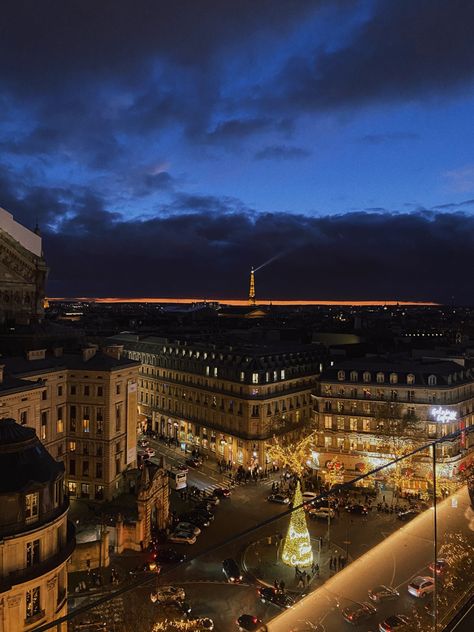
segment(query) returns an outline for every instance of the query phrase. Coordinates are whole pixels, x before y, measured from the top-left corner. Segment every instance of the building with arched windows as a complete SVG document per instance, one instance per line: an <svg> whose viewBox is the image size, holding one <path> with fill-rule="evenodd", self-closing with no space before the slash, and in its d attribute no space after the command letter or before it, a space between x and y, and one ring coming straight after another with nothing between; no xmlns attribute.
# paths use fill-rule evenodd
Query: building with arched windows
<svg viewBox="0 0 474 632"><path fill-rule="evenodd" d="M69 504L64 492L64 465L54 460L39 440L33 428L16 423L13 419L0 419L0 521L0 632L25 632L64 616L67 611L67 563L73 552L75 544L74 527L67 520Z"/></svg>

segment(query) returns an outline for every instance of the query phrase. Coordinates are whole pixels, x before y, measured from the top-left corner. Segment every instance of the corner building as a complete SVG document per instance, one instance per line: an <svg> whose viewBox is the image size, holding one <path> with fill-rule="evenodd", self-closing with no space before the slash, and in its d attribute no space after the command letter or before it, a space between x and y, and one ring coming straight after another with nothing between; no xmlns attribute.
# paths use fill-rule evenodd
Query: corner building
<svg viewBox="0 0 474 632"><path fill-rule="evenodd" d="M143 338L132 335L113 336L113 341L124 346L124 355L141 362L139 381L139 409L153 430L180 443L182 450L199 449L201 453L215 459L249 467L267 465L266 444L276 434L306 432L311 419L311 392L321 369L322 350L316 345L233 346L207 343L198 339L171 340L152 336Z"/></svg>
<svg viewBox="0 0 474 632"><path fill-rule="evenodd" d="M20 425L12 419L0 419L0 632L25 632L64 616L67 612L67 563L73 552L75 544L74 527L67 519L69 504L64 492L64 465L54 460L41 443L33 428ZM68 624L61 624L58 629L65 632Z"/></svg>
<svg viewBox="0 0 474 632"><path fill-rule="evenodd" d="M352 479L362 472L387 463L390 457L384 448L387 439L378 431L382 420L377 416L381 405L389 403L398 404L401 416L417 420L420 428L417 439L420 445L474 425L474 369L451 361L436 361L385 359L359 359L352 361L345 361L323 372L313 398L314 405L313 412L317 430L318 458L320 470L325 474L331 461L337 464L337 468L341 473L340 479ZM471 465L474 460L472 437L462 432L458 440L440 444L437 449L438 470L442 478L449 479ZM430 456L418 456L419 465L407 473L404 483L405 491L426 489L428 485L427 471L430 463Z"/></svg>

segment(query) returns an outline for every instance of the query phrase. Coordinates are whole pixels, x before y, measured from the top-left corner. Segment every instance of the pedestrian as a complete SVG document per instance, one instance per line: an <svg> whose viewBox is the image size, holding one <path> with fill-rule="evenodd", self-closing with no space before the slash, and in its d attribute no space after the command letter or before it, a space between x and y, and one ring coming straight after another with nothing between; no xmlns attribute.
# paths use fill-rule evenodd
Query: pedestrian
<svg viewBox="0 0 474 632"><path fill-rule="evenodd" d="M279 589L280 587L280 592L283 593L284 593L285 589L285 582L282 580L280 580Z"/></svg>
<svg viewBox="0 0 474 632"><path fill-rule="evenodd" d="M304 576L300 575L297 584L297 588L304 588L304 582L303 577Z"/></svg>
<svg viewBox="0 0 474 632"><path fill-rule="evenodd" d="M320 568L318 563L316 563L315 568L315 572L317 577L320 577Z"/></svg>
<svg viewBox="0 0 474 632"><path fill-rule="evenodd" d="M295 567L295 578L298 578L299 574L300 576L300 571L297 565Z"/></svg>
<svg viewBox="0 0 474 632"><path fill-rule="evenodd" d="M331 555L329 562L329 566L330 570L333 570L333 558Z"/></svg>
<svg viewBox="0 0 474 632"><path fill-rule="evenodd" d="M278 592L279 588L279 583L278 579L275 579L274 582L274 587Z"/></svg>
<svg viewBox="0 0 474 632"><path fill-rule="evenodd" d="M314 577L315 571L315 562L313 561L311 565L311 572Z"/></svg>

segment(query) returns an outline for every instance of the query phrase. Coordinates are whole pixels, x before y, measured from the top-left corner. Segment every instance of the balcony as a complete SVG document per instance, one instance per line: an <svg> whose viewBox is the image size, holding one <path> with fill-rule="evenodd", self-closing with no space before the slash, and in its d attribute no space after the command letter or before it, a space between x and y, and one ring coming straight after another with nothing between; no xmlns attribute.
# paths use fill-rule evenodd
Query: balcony
<svg viewBox="0 0 474 632"><path fill-rule="evenodd" d="M10 590L13 586L27 582L35 579L46 574L62 564L72 555L76 544L75 532L75 528L73 524L69 522L67 524L67 534L66 541L60 550L54 555L49 557L45 560L26 568L16 570L11 572L0 580L0 592L4 592Z"/></svg>

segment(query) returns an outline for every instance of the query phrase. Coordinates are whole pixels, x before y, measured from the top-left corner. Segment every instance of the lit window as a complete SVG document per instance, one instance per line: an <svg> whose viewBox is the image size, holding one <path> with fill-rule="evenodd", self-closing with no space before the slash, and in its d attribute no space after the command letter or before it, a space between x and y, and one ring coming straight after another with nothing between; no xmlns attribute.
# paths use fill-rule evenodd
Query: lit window
<svg viewBox="0 0 474 632"><path fill-rule="evenodd" d="M25 495L25 516L26 522L33 522L38 519L39 507L39 493L38 492L34 493Z"/></svg>
<svg viewBox="0 0 474 632"><path fill-rule="evenodd" d="M258 373L252 373L252 383L254 384L258 384L259 380L259 376Z"/></svg>
<svg viewBox="0 0 474 632"><path fill-rule="evenodd" d="M30 567L40 562L40 539L35 540L30 542L27 542L26 547L26 567Z"/></svg>
<svg viewBox="0 0 474 632"><path fill-rule="evenodd" d="M412 374L408 374L407 377L407 384L409 384L410 385L415 383L415 376Z"/></svg>
<svg viewBox="0 0 474 632"><path fill-rule="evenodd" d="M339 381L344 381L345 379L345 371L341 370L339 370L337 376Z"/></svg>
<svg viewBox="0 0 474 632"><path fill-rule="evenodd" d="M285 380L285 370L281 370L280 374L280 378L281 380Z"/></svg>
<svg viewBox="0 0 474 632"><path fill-rule="evenodd" d="M63 417L63 409L62 407L58 407L57 412L57 432L61 434L64 430Z"/></svg>
<svg viewBox="0 0 474 632"><path fill-rule="evenodd" d="M210 374L210 367L208 366L206 366L205 372L206 376L209 376Z"/></svg>
<svg viewBox="0 0 474 632"><path fill-rule="evenodd" d="M25 600L26 609L25 616L26 620L33 618L41 613L40 594L40 587L37 587L26 591L26 602Z"/></svg>
<svg viewBox="0 0 474 632"><path fill-rule="evenodd" d="M214 377L217 377L218 375L218 369L216 366L213 371Z"/></svg>
<svg viewBox="0 0 474 632"><path fill-rule="evenodd" d="M244 382L245 378L245 374L244 372L240 372L240 381L243 382Z"/></svg>
<svg viewBox="0 0 474 632"><path fill-rule="evenodd" d="M370 372L364 372L363 375L363 381L366 382L370 382L371 380L371 376Z"/></svg>
<svg viewBox="0 0 474 632"><path fill-rule="evenodd" d="M379 372L378 374L377 372L377 378L376 378L378 383L383 383L385 379L384 373Z"/></svg>
<svg viewBox="0 0 474 632"><path fill-rule="evenodd" d="M391 373L390 376L390 383L392 384L396 384L398 381L398 375L395 373Z"/></svg>
<svg viewBox="0 0 474 632"><path fill-rule="evenodd" d="M356 371L352 371L350 374L350 380L354 382L358 381L358 373Z"/></svg>

